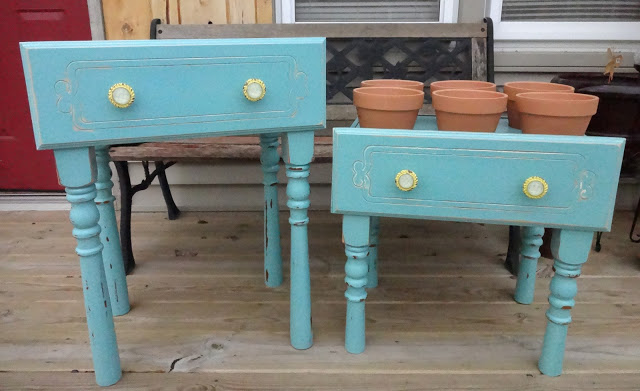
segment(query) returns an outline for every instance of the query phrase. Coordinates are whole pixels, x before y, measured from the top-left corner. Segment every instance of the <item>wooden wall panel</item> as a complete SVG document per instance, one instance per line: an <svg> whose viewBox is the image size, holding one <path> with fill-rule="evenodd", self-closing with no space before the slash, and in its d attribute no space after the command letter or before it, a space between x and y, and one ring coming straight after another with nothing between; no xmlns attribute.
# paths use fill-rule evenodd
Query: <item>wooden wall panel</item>
<svg viewBox="0 0 640 391"><path fill-rule="evenodd" d="M268 24L273 23L273 7L272 0L255 0L256 6L256 23L261 24Z"/></svg>
<svg viewBox="0 0 640 391"><path fill-rule="evenodd" d="M252 24L259 23L264 24L273 23L272 0L102 0L106 39L149 39L149 22L155 18L161 19L162 23L175 24L205 24L209 23L218 24Z"/></svg>
<svg viewBox="0 0 640 391"><path fill-rule="evenodd" d="M256 24L256 0L227 0L227 23L234 24Z"/></svg>
<svg viewBox="0 0 640 391"><path fill-rule="evenodd" d="M105 28L105 38L110 40L129 39L148 39L150 21L155 18L159 18L166 22L166 10L167 0L103 0L103 12Z"/></svg>

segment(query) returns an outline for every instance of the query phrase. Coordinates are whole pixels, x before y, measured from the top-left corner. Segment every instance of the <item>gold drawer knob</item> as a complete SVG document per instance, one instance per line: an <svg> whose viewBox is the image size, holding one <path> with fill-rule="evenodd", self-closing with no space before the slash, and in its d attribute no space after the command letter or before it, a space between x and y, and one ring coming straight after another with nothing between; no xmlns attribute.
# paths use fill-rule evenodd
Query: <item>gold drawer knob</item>
<svg viewBox="0 0 640 391"><path fill-rule="evenodd" d="M413 171L407 170L403 170L398 172L395 178L395 183L398 188L403 191L410 191L414 189L417 185L418 181L417 175Z"/></svg>
<svg viewBox="0 0 640 391"><path fill-rule="evenodd" d="M108 95L109 100L115 107L120 108L127 108L133 103L135 98L135 94L131 86L124 83L117 83L112 86L109 90Z"/></svg>
<svg viewBox="0 0 640 391"><path fill-rule="evenodd" d="M548 184L542 177L533 176L526 179L523 185L523 191L526 196L533 199L539 199L545 196L548 191Z"/></svg>
<svg viewBox="0 0 640 391"><path fill-rule="evenodd" d="M261 100L265 96L266 92L266 87L263 81L259 79L250 79L245 82L243 89L244 96L250 101L254 102Z"/></svg>

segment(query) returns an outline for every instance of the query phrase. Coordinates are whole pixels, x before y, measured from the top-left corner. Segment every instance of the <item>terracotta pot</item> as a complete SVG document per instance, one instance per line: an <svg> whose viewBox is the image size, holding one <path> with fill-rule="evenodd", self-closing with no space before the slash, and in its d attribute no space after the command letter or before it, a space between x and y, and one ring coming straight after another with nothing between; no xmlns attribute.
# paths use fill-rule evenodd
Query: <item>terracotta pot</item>
<svg viewBox="0 0 640 391"><path fill-rule="evenodd" d="M484 81L468 80L444 80L430 83L430 93L433 94L433 92L440 90L451 89L482 90L485 91L496 91L496 85L493 83Z"/></svg>
<svg viewBox="0 0 640 391"><path fill-rule="evenodd" d="M424 97L424 92L413 89L389 87L367 87L353 89L353 102L357 109L357 113L359 121L361 127L366 128L403 129L413 129L420 109L423 105Z"/></svg>
<svg viewBox="0 0 640 391"><path fill-rule="evenodd" d="M435 91L432 95L432 101L436 114L437 125L439 130L462 131L489 132L494 132L500 119L501 114L505 111L507 103L507 95L502 93L493 91L471 90L453 89L455 90L445 90Z"/></svg>
<svg viewBox="0 0 640 391"><path fill-rule="evenodd" d="M522 132L526 134L584 135L589 124L591 117L596 113L599 100L597 96L584 94L555 92L529 92L516 94L516 105L520 115L520 123Z"/></svg>
<svg viewBox="0 0 640 391"><path fill-rule="evenodd" d="M510 82L504 84L504 91L509 97L507 107L509 126L516 129L520 129L520 116L515 103L516 97L517 94L525 92L557 92L574 93L574 87L562 84L542 82Z"/></svg>
<svg viewBox="0 0 640 391"><path fill-rule="evenodd" d="M366 80L361 82L361 87L390 87L403 88L416 89L422 91L424 90L424 83L422 82L409 80L391 79L376 79L374 80Z"/></svg>

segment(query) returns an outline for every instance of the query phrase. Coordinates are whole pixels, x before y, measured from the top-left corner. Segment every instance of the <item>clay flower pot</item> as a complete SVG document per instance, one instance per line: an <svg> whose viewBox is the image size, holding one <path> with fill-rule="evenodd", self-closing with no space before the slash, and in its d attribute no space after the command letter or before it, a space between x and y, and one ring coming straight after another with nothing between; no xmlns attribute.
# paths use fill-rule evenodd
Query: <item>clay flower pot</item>
<svg viewBox="0 0 640 391"><path fill-rule="evenodd" d="M424 92L413 89L389 87L366 87L353 89L353 102L357 109L357 113L359 121L361 127L366 128L403 129L413 129L419 110L423 106L424 96Z"/></svg>
<svg viewBox="0 0 640 391"><path fill-rule="evenodd" d="M391 79L376 79L374 80L365 80L361 82L361 87L388 87L405 88L414 89L422 91L424 90L424 83L422 82L409 80Z"/></svg>
<svg viewBox="0 0 640 391"><path fill-rule="evenodd" d="M484 81L468 80L444 80L430 83L430 91L433 96L434 91L449 89L481 90L484 91L496 91L496 85L493 83Z"/></svg>
<svg viewBox="0 0 640 391"><path fill-rule="evenodd" d="M455 89L453 90L442 90L433 92L432 97L433 106L436 112L436 118L438 130L463 131L488 132L494 132L500 119L501 114L505 111L507 103L507 95L499 92L492 91Z"/></svg>
<svg viewBox="0 0 640 391"><path fill-rule="evenodd" d="M520 115L520 123L522 132L526 134L584 135L592 116L596 113L599 100L597 96L573 93L553 92L527 92L516 95L516 105Z"/></svg>
<svg viewBox="0 0 640 391"><path fill-rule="evenodd" d="M504 84L504 91L508 96L507 110L508 114L509 126L516 129L520 129L520 116L515 103L516 97L517 94L525 92L557 92L574 93L574 87L562 84L542 82L509 82Z"/></svg>

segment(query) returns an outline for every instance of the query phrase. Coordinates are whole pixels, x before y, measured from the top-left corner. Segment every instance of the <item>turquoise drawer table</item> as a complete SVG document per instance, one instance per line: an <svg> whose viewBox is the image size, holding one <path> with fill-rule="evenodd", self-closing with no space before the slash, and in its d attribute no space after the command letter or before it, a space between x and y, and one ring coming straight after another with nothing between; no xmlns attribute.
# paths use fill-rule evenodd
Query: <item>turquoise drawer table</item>
<svg viewBox="0 0 640 391"><path fill-rule="evenodd" d="M366 289L377 286L377 264L378 220L380 216L484 223L522 226L521 264L515 290L515 301L529 305L533 300L536 269L544 227L555 229L552 244L555 274L550 283L549 308L546 313L547 326L538 367L545 375L556 376L561 374L568 326L577 290L576 278L588 256L594 232L610 230L625 141L621 138L527 135L518 134L502 121L496 133L438 132L434 117L419 117L414 130L365 129L356 127L334 129L332 195L332 212L343 215L343 235L347 260L345 265L347 310L345 346L350 353L361 353L365 347L365 309Z"/></svg>
<svg viewBox="0 0 640 391"><path fill-rule="evenodd" d="M60 184L64 185L71 208L70 217L79 255L89 335L97 383L104 386L116 383L122 375L112 316L129 312L129 301L113 205L112 185L107 149L110 145L225 135L260 134L265 195L265 281L270 287L282 283L282 274L276 178L280 157L277 150L280 137L288 181L287 190L291 229L291 263L290 338L294 348L305 349L312 345L307 231L309 199L308 175L313 153L314 130L325 128L325 97L326 83L324 38L291 38L285 39L173 40L169 41L39 42L21 43L21 50L37 149L54 149Z"/></svg>

